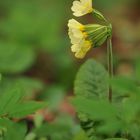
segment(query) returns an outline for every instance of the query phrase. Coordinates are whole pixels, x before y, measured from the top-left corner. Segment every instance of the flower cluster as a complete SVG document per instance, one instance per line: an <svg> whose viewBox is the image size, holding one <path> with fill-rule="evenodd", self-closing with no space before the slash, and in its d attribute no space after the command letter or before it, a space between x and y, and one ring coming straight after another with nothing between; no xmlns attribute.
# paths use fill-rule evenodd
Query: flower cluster
<svg viewBox="0 0 140 140"><path fill-rule="evenodd" d="M71 50L75 53L75 57L80 58L84 58L84 57L86 54L91 48L92 47L97 47L102 45L105 41L111 34L111 27L107 25L94 24L90 24L84 25L80 23L74 19L70 19L68 23L69 30L68 33L71 40L72 45ZM74 15L79 17L92 12L99 18L104 20L105 19L103 15L96 10L95 11L92 7L92 0L81 0L79 1L74 1L73 3L72 10Z"/></svg>

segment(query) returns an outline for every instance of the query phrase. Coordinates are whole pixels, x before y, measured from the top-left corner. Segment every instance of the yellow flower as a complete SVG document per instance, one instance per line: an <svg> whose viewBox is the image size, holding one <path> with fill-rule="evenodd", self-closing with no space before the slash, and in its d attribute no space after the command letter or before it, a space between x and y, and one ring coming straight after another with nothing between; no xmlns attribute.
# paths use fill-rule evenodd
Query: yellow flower
<svg viewBox="0 0 140 140"><path fill-rule="evenodd" d="M93 11L92 4L92 0L81 0L79 1L77 0L73 2L73 4L72 8L71 8L74 13L72 14L75 16L79 17L87 14L92 12Z"/></svg>
<svg viewBox="0 0 140 140"><path fill-rule="evenodd" d="M80 39L81 41L84 37L83 30L84 30L84 26L75 20L74 19L70 19L72 20L69 20L68 24L69 30L69 36L71 40L72 45L73 44L78 44L76 43L80 42Z"/></svg>
<svg viewBox="0 0 140 140"><path fill-rule="evenodd" d="M69 29L68 33L71 40L72 45L71 50L75 53L75 57L79 58L83 58L93 45L93 47L98 47L102 45L105 41L111 34L111 27L109 26L105 26L97 24L94 24L84 25L80 23L73 19L71 19L70 21L69 19L68 25Z"/></svg>
<svg viewBox="0 0 140 140"><path fill-rule="evenodd" d="M85 57L86 53L90 50L91 46L92 45L90 41L84 40L80 40L82 41L77 44L72 45L71 50L73 50L71 51L75 53L75 57L81 59Z"/></svg>
<svg viewBox="0 0 140 140"><path fill-rule="evenodd" d="M71 19L70 21L69 19L68 25L69 29L69 33L68 33L71 40L72 45L71 49L73 53L74 52L75 53L75 57L79 58L83 58L89 50L91 47L91 42L88 40L86 40L87 36L86 32L84 32L85 28L85 26L73 19Z"/></svg>

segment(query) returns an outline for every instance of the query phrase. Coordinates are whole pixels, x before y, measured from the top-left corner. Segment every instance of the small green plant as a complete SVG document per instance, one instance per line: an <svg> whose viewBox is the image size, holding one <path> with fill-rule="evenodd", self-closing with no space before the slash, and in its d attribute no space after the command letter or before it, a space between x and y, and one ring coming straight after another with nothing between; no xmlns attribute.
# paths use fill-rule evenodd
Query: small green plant
<svg viewBox="0 0 140 140"><path fill-rule="evenodd" d="M24 122L24 118L42 108L46 107L47 104L44 102L29 101L24 99L25 93L24 93L22 88L16 84L12 87L7 89L5 93L0 95L0 139L3 140L24 140L25 136L27 132L27 125L25 121Z"/></svg>
<svg viewBox="0 0 140 140"><path fill-rule="evenodd" d="M111 40L112 32L112 26L104 16L97 10L92 7L92 0L82 0L78 1L73 2L72 10L75 16L79 17L91 13L104 25L96 24L82 25L73 19L69 21L68 25L69 27L69 34L71 41L72 45L71 49L75 54L76 58L83 58L89 50L93 47L100 47L107 40L108 73L106 70L101 64L92 59L87 60L81 67L76 77L74 91L76 96L71 100L76 109L81 123L81 126L85 132L88 137L83 139L88 140L139 140L140 138L140 97L139 92L140 94L139 81L139 63L136 66L137 75L132 77L118 76L113 76L113 63L112 44Z"/></svg>

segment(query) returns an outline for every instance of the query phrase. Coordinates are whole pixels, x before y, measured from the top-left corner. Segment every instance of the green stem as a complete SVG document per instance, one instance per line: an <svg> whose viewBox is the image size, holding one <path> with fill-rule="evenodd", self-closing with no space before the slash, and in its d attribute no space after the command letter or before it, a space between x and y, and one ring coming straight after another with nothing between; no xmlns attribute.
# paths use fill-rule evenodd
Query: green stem
<svg viewBox="0 0 140 140"><path fill-rule="evenodd" d="M109 37L107 41L107 48L108 62L108 70L110 79L112 79L113 75L113 56L112 45L112 41L110 37ZM108 97L110 102L112 102L112 87L109 83L109 93Z"/></svg>
<svg viewBox="0 0 140 140"><path fill-rule="evenodd" d="M97 20L98 19L104 23L107 24L109 24L108 21L101 12L95 9L93 10L93 14L96 18L97 16Z"/></svg>

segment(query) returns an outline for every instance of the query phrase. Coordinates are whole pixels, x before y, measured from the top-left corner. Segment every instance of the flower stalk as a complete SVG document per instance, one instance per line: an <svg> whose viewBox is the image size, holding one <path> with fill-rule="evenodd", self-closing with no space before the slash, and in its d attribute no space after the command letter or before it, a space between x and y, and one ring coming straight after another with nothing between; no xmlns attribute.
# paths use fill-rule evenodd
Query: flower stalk
<svg viewBox="0 0 140 140"><path fill-rule="evenodd" d="M108 58L107 63L108 61L108 66L109 78L112 79L113 77L113 57L112 44L112 40L110 36L107 40L107 54ZM108 98L111 103L112 101L112 87L109 83L109 93Z"/></svg>
<svg viewBox="0 0 140 140"><path fill-rule="evenodd" d="M92 4L92 0L74 0L72 7L73 15L77 17L80 17L90 13L92 13L93 16L99 20L101 24L90 24L84 25L80 23L74 19L69 20L68 25L68 33L71 40L71 45L72 43L71 49L72 51L75 55L75 57L81 59L85 57L88 52L92 47L96 48L97 47L101 47L102 44L106 41L107 41L107 53L108 61L107 59L108 66L108 70L110 78L111 80L113 76L113 62L112 43L112 26L108 21L103 14L94 8L93 8ZM109 87L109 93L108 97L110 102L112 102L112 88L110 84Z"/></svg>
<svg viewBox="0 0 140 140"><path fill-rule="evenodd" d="M106 24L108 24L109 23L102 13L95 9L94 8L93 15L94 16L101 21Z"/></svg>

